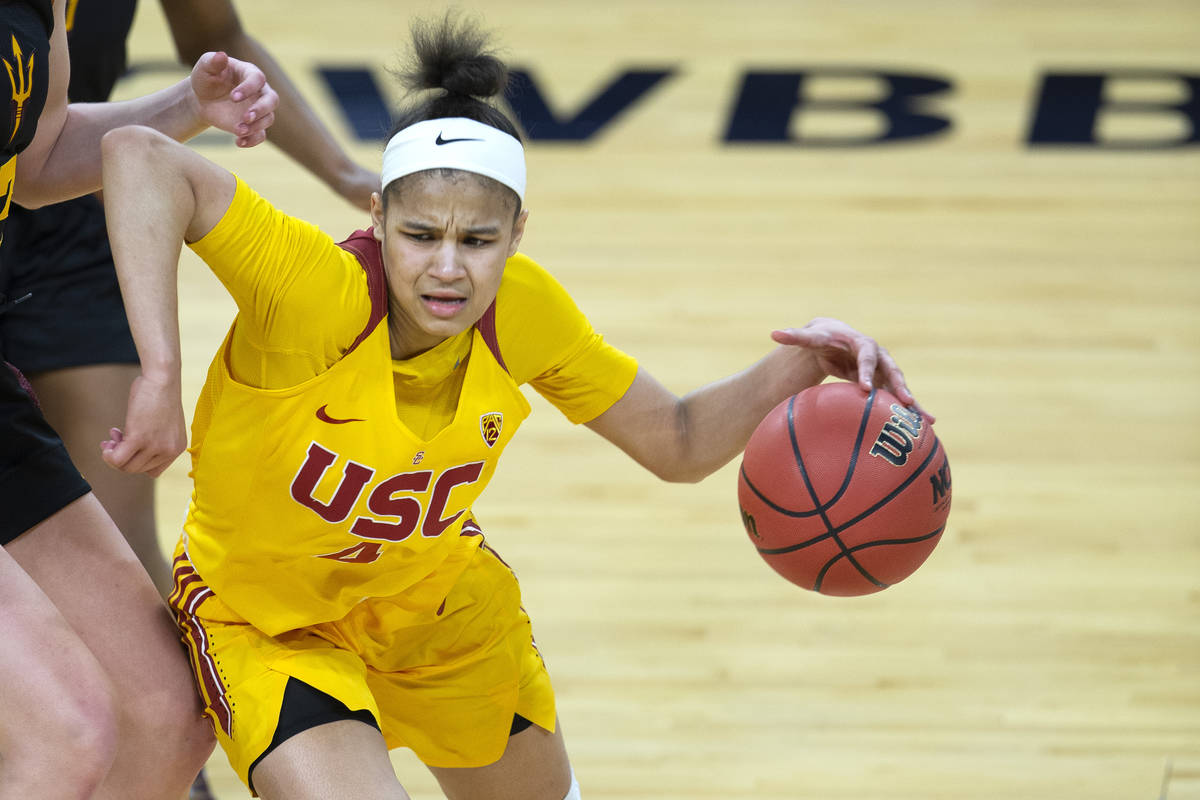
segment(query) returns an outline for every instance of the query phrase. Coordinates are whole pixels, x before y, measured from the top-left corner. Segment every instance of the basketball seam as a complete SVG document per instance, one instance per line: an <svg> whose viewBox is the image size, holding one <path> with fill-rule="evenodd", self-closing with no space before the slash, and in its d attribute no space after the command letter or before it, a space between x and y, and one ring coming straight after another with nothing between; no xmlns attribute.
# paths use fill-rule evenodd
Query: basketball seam
<svg viewBox="0 0 1200 800"><path fill-rule="evenodd" d="M881 588L888 587L876 579L855 559L845 544L839 537L817 495L808 475L798 443L795 436L794 421L795 395L788 401L787 412L788 431L794 457L811 500L818 510L829 535L841 550L844 557L870 582ZM861 432L869 418L869 412L875 399L876 393L873 389L866 401L866 412L860 421L860 433L857 439L861 444ZM842 556L838 556L833 559L823 568L812 589L819 591L826 571L830 565Z"/></svg>
<svg viewBox="0 0 1200 800"><path fill-rule="evenodd" d="M818 503L816 508L810 511L801 511L785 508L776 504L762 492L758 488L750 479L743 464L740 469L741 475L747 486L762 502L778 513L795 518L805 518L817 515L823 510L831 508L835 505L845 492L849 485L857 462L857 458L865 433L875 394L873 390L868 402L865 406L851 455L850 462L842 483L828 503ZM795 455L795 444L793 439L793 450Z"/></svg>
<svg viewBox="0 0 1200 800"><path fill-rule="evenodd" d="M904 539L880 540L863 543L850 549L856 551L882 545L889 545L910 544L927 540L939 536L944 530L944 525L932 532L921 536ZM845 554L839 554L826 563L818 575L817 584L819 586L828 570L837 562L844 557L850 558ZM882 588L889 588L890 584L885 584L875 581Z"/></svg>
<svg viewBox="0 0 1200 800"><path fill-rule="evenodd" d="M884 498L857 516L839 526L831 526L828 532L805 542L796 544L781 548L755 548L761 553L767 555L776 555L796 551L812 545L831 537L847 529L884 506L918 477L923 474L926 468L940 450L940 441L935 435L933 448L920 467Z"/></svg>

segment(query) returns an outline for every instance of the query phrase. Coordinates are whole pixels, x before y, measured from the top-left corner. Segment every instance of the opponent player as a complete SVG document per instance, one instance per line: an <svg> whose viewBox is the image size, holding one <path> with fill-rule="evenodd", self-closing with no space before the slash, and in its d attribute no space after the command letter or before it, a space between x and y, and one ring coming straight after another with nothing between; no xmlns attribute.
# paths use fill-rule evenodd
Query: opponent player
<svg viewBox="0 0 1200 800"><path fill-rule="evenodd" d="M170 588L170 571L158 545L152 478L113 471L103 464L96 442L107 435L108 426L123 416L132 381L138 374L136 354L126 321L107 240L103 208L98 197L91 195L32 211L14 205L0 257L9 267L0 291L13 297L31 296L0 318L3 358L20 368L41 398L44 416L62 438L72 458L165 597ZM243 28L231 0L160 0L181 61L190 65L205 51L218 50L261 67L281 99L268 138L349 202L367 210L371 193L379 190L379 175L352 162L266 49ZM103 102L126 69L126 40L134 19L136 0L74 0L65 21L72 68L68 95L72 102Z"/></svg>
<svg viewBox="0 0 1200 800"><path fill-rule="evenodd" d="M48 797L180 798L212 747L211 734L200 719L196 695L169 616L151 581L68 458L61 442L42 418L18 372L0 364L0 618L0 798L7 800ZM212 123L237 134L240 146L262 142L277 99L257 68L212 52L200 59L189 78L170 89L127 103L67 106L68 71L62 2L15 0L0 5L0 54L11 93L0 146L0 222L14 197L32 205L58 201L100 187L100 136L114 126L136 122L152 125L172 137L187 138ZM0 302L1 313L20 297Z"/></svg>
<svg viewBox="0 0 1200 800"><path fill-rule="evenodd" d="M575 422L583 422L664 480L697 481L740 453L756 424L778 401L831 375L887 386L905 402L914 402L895 363L872 339L831 318L772 334L781 346L744 371L678 398L596 333L558 282L517 249L527 222L524 152L513 123L484 100L501 92L506 72L473 29L448 20L431 30L417 28L414 86L441 90L403 115L384 151L382 194L372 198L371 228L337 244L315 227L283 214L224 169L142 127L113 131L104 141L105 192L118 201L108 219L114 255L142 365L123 432L105 444L105 458L124 470L157 471L173 460L184 437L176 306L177 252L184 240L207 262L235 298L240 312L212 365L193 422L194 492L176 562L172 599L217 736L237 773L263 798L407 797L390 767L387 748L407 745L430 767L451 800L576 800L582 796L569 766L549 681L512 573L487 545L471 509L529 407L518 387L528 382Z"/></svg>

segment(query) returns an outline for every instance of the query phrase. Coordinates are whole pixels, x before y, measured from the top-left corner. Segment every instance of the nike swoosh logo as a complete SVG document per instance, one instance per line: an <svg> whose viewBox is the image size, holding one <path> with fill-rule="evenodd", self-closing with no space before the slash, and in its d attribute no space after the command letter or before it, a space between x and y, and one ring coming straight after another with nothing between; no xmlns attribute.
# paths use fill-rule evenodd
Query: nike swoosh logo
<svg viewBox="0 0 1200 800"><path fill-rule="evenodd" d="M319 408L316 412L316 416L320 421L331 424L343 424L351 422L364 421L363 419L353 418L342 419L330 417L326 412L327 404Z"/></svg>
<svg viewBox="0 0 1200 800"><path fill-rule="evenodd" d="M435 141L435 145L439 146L452 143L470 141L484 141L479 138L458 138L444 139L440 131Z"/></svg>

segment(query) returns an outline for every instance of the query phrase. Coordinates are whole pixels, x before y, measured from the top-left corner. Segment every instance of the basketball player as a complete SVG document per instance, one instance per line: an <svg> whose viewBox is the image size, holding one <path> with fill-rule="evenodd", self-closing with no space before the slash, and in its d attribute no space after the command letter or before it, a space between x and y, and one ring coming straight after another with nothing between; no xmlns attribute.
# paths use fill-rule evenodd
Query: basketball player
<svg viewBox="0 0 1200 800"><path fill-rule="evenodd" d="M91 195L32 211L14 205L0 257L10 267L0 291L13 297L31 296L0 319L1 356L21 369L41 398L45 418L61 436L73 460L165 597L170 587L170 571L159 547L155 522L154 483L148 476L120 473L104 465L96 445L114 419L122 418L131 383L138 373L136 354L125 318L107 239L103 209L99 198ZM160 0L181 61L190 65L205 51L218 50L261 67L281 100L268 138L352 204L368 209L370 194L379 188L378 174L354 164L265 49L243 29L231 0ZM103 102L126 69L126 40L134 19L136 0L71 0L66 6L67 40L73 69L68 93L72 102Z"/></svg>
<svg viewBox="0 0 1200 800"><path fill-rule="evenodd" d="M182 796L212 747L168 612L150 580L40 414L18 372L0 364L0 614L0 799L59 797L175 799ZM0 222L14 198L32 205L54 202L100 188L100 136L114 126L140 121L182 140L213 124L236 134L242 147L262 142L277 99L258 68L213 52L200 59L189 78L168 89L127 103L67 106L68 67L62 3L45 0L11 0L0 6L0 57L10 93L0 161ZM19 296L0 303L0 313L22 300Z"/></svg>
<svg viewBox="0 0 1200 800"><path fill-rule="evenodd" d="M578 800L582 793L570 769L551 686L512 572L487 545L471 509L530 407L517 387L528 382L573 421L584 423L666 481L697 481L739 454L759 420L780 400L833 374L867 386L876 381L913 403L897 364L872 339L831 318L772 334L781 346L747 370L678 398L597 334L557 281L517 249L527 223L524 152L514 124L486 101L504 87L505 71L475 29L449 19L434 28L417 27L413 87L441 90L403 115L384 151L382 193L372 198L371 227L338 244L313 226L283 214L225 169L143 127L116 130L104 139L105 192L117 201L108 219L115 259L142 365L124 428L104 444L105 459L121 469L156 473L176 457L185 438L176 311L177 248L185 240L210 266L238 303L239 313L209 372L192 424L193 498L175 562L172 600L216 734L240 778L263 798L408 797L390 767L387 749L407 745L430 767L450 800Z"/></svg>

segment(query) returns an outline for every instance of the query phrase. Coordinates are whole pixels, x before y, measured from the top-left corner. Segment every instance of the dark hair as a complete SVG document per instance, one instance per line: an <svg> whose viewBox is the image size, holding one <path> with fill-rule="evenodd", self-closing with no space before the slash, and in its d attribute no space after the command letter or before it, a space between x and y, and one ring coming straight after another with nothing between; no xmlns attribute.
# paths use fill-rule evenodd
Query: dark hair
<svg viewBox="0 0 1200 800"><path fill-rule="evenodd" d="M489 46L489 35L471 20L461 19L453 11L436 22L416 21L412 27L413 53L410 65L397 75L411 94L435 89L437 93L409 105L399 113L389 134L389 139L402 129L425 120L453 117L464 117L494 127L521 140L517 127L505 113L487 101L502 94L508 83L508 68Z"/></svg>

